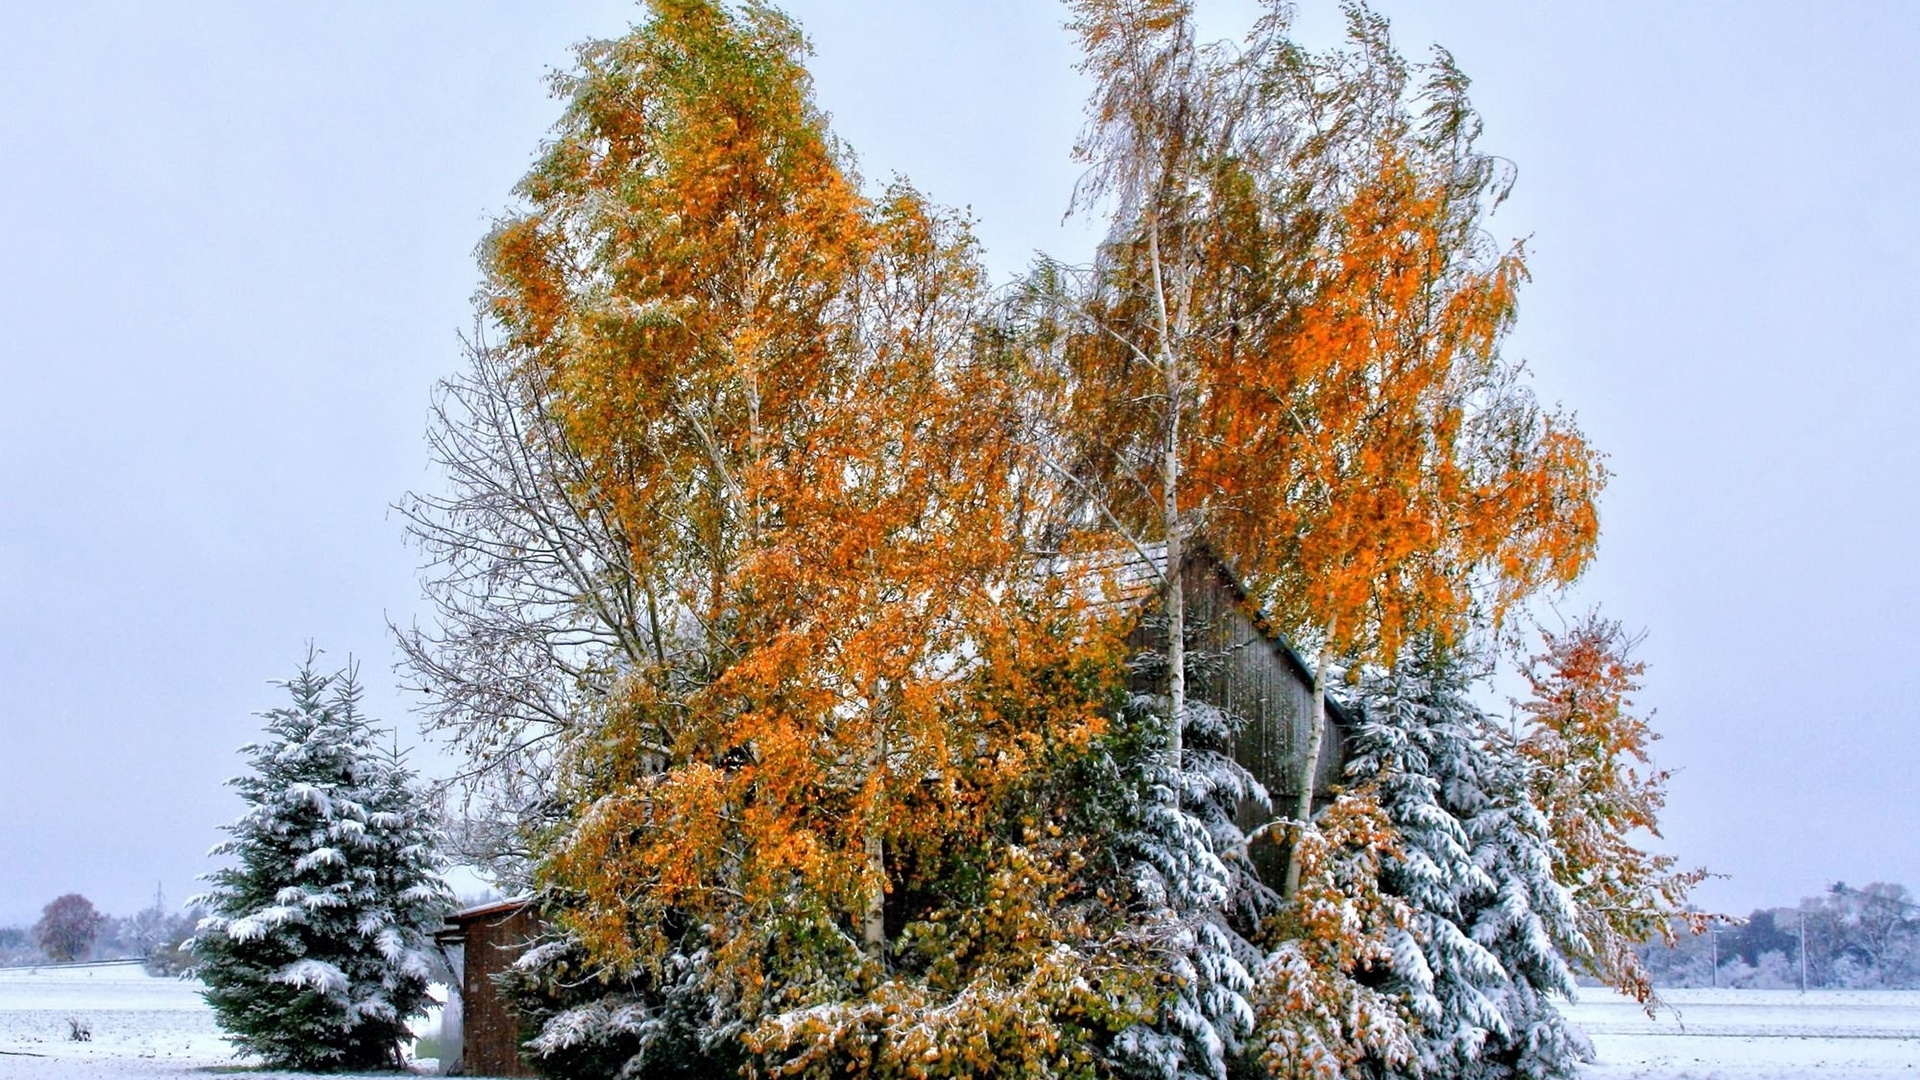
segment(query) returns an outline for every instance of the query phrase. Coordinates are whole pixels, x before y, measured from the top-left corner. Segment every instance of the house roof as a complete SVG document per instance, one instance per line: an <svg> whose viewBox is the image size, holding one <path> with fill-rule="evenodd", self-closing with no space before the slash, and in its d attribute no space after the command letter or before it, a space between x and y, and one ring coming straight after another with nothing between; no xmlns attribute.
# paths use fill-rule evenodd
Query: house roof
<svg viewBox="0 0 1920 1080"><path fill-rule="evenodd" d="M513 911L527 906L531 901L531 897L523 895L516 897L483 903L454 912L446 917L448 923L466 923L497 914Z"/></svg>

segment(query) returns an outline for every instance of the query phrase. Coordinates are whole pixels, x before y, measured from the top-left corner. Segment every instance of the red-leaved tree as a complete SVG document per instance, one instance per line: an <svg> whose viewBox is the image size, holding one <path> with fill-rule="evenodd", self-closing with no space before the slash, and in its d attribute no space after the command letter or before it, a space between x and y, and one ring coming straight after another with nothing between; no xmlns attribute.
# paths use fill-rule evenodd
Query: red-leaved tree
<svg viewBox="0 0 1920 1080"><path fill-rule="evenodd" d="M106 919L87 898L77 893L68 893L46 904L41 918L33 928L34 939L41 950L49 959L58 962L69 962L82 959L89 955Z"/></svg>
<svg viewBox="0 0 1920 1080"><path fill-rule="evenodd" d="M1529 659L1524 671L1532 692L1521 708L1534 725L1518 747L1535 764L1533 797L1550 824L1556 850L1554 874L1574 900L1585 951L1569 957L1587 973L1644 1003L1653 995L1653 982L1634 946L1659 936L1672 941L1676 922L1700 932L1707 917L1687 910L1687 897L1707 872L1677 869L1676 857L1647 851L1643 844L1660 836L1658 816L1665 803L1669 771L1652 765L1649 750L1658 736L1633 705L1646 666L1630 656L1636 641L1619 623L1591 613L1562 633L1543 632L1545 650Z"/></svg>

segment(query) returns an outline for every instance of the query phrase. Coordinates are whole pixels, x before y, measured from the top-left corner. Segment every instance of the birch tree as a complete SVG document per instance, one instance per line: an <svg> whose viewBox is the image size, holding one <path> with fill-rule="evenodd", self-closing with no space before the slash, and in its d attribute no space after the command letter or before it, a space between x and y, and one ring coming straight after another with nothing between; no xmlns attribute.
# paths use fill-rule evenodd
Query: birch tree
<svg viewBox="0 0 1920 1080"><path fill-rule="evenodd" d="M1029 423L1020 373L979 341L984 285L967 223L900 182L868 194L810 99L798 31L770 8L659 0L629 36L581 47L577 69L556 81L567 110L510 213L483 245L485 310L501 357L562 442L561 506L584 505L625 548L607 552L623 629L554 741L551 827L536 836L536 879L570 939L558 953L629 994L627 1007L660 1022L683 975L710 990L712 1028L749 1041L769 1069L837 1068L858 1046L876 1000L973 1001L1044 947L1056 976L954 1021L961 1043L1033 1008L1060 1017L1105 977L1071 942L1098 942L1051 906L969 922L964 910L1023 881L1062 896L1063 863L1032 858L1040 847L1071 857L1039 819L1009 818L1044 763L1101 735L1119 662L1117 642L1077 588L1033 569L1029 532L1050 517L1051 481L1025 464ZM562 1055L618 1026L605 997L551 1013L539 1044ZM913 945L931 935L957 941L958 969Z"/></svg>
<svg viewBox="0 0 1920 1080"><path fill-rule="evenodd" d="M1507 176L1474 145L1478 130L1461 75L1444 53L1414 69L1393 50L1384 20L1351 6L1348 46L1320 56L1291 43L1287 8L1274 5L1240 50L1195 45L1190 5L1179 0L1087 0L1071 5L1096 89L1080 151L1091 167L1079 197L1111 211L1110 232L1091 268L1049 264L1036 279L1053 335L1042 358L1063 370L1061 470L1075 479L1087 525L1113 529L1126 545L1162 544L1171 729L1184 713L1184 605L1174 570L1197 534L1234 564L1287 633L1316 645L1316 705L1291 817L1308 820L1329 678L1337 665L1391 660L1410 633L1446 640L1498 619L1538 587L1575 578L1591 556L1603 470L1569 419L1539 406L1500 349L1525 271L1519 247L1498 248L1484 233L1486 217L1505 194Z"/></svg>

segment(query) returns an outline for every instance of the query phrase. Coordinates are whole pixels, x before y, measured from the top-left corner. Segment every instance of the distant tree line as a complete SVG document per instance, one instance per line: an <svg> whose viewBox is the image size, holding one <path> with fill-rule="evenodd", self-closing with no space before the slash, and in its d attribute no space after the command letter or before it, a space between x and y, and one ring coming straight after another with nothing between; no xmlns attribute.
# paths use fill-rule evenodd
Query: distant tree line
<svg viewBox="0 0 1920 1080"><path fill-rule="evenodd" d="M1836 882L1822 895L1802 900L1798 906L1757 909L1744 919L1715 926L1709 933L1681 937L1670 947L1657 941L1642 948L1643 961L1659 987L1800 988L1826 988L1920 989L1920 905L1904 885L1875 882L1862 888Z"/></svg>
<svg viewBox="0 0 1920 1080"><path fill-rule="evenodd" d="M40 919L31 926L0 926L0 967L117 959L142 959L152 975L177 974L189 965L190 957L181 947L192 935L201 914L198 909L170 911L158 889L152 906L123 918L102 914L83 894L64 894L44 906Z"/></svg>

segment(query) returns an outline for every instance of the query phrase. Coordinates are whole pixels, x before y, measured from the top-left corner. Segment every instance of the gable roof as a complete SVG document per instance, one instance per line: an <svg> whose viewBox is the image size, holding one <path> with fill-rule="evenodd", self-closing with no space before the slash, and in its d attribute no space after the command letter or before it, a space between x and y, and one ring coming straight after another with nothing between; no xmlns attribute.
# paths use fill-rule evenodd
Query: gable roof
<svg viewBox="0 0 1920 1080"><path fill-rule="evenodd" d="M1211 572L1288 671L1310 688L1314 682L1313 669L1272 621L1245 587L1241 577L1205 538L1191 537L1182 561L1187 567L1199 566ZM1119 593L1118 602L1139 604L1142 613L1158 599L1166 553L1165 542L1157 542L1133 548L1119 549L1089 557L1082 567L1111 574ZM1329 718L1343 728L1351 728L1354 718L1350 710L1331 694L1326 694L1325 703Z"/></svg>
<svg viewBox="0 0 1920 1080"><path fill-rule="evenodd" d="M1202 562L1210 568L1257 630L1268 642L1281 662L1310 688L1314 682L1314 672L1285 635L1274 626L1265 612L1246 589L1241 578L1223 558L1203 539L1196 539L1186 557L1189 563ZM1345 706L1330 694L1324 698L1328 716L1343 726L1351 726L1353 718Z"/></svg>

